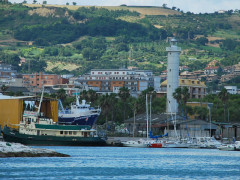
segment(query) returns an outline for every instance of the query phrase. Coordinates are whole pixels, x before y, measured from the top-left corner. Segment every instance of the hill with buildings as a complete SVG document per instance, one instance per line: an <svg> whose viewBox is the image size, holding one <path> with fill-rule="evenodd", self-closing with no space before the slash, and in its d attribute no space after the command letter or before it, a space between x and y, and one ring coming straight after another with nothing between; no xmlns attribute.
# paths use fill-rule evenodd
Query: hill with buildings
<svg viewBox="0 0 240 180"><path fill-rule="evenodd" d="M72 95L76 88L83 90L80 97L95 105L101 106L102 113L98 123L103 124L109 120L120 123L133 116L133 112L137 114L145 113L145 94L151 93L160 87L160 77L162 82L161 87L161 93L152 93L152 113L157 114L165 112L166 108L166 97L167 55L166 49L169 45L169 40L174 36L178 41L178 45L182 50L180 56L180 86L189 88L190 95L188 101L200 102L200 107L190 107L184 106L188 113L198 119L206 120L209 116L207 106L209 102L213 103L212 112L212 120L224 122L230 121L239 122L239 95L234 95L223 97L225 91L216 95L225 85L235 85L227 87L229 92L236 94L240 86L240 32L240 15L238 10L221 11L208 14L195 14L182 11L176 7L129 7L124 5L117 7L94 7L42 5L16 4L4 3L0 1L0 62L1 92L10 95L25 95L39 92L43 85L49 85L45 92L52 97L56 97L62 100L65 107L74 101L74 97L66 97L66 93ZM138 98L130 97L128 91L137 93ZM116 94L105 95L104 92L113 92ZM201 107L204 101L206 106ZM118 92L119 98L115 97Z"/></svg>
<svg viewBox="0 0 240 180"><path fill-rule="evenodd" d="M217 90L221 85L239 84L237 72L237 65L240 60L239 54L240 44L239 24L240 16L238 10L221 11L209 14L195 14L188 12L185 13L176 7L129 7L124 5L117 7L88 7L69 5L64 6L50 5L10 4L0 3L0 60L5 63L15 66L18 71L24 73L45 71L49 73L55 73L60 74L73 73L77 75L83 74L88 72L92 69L130 67L146 70L151 70L157 75L161 75L163 79L167 64L167 60L165 48L168 46L168 38L174 36L178 39L179 45L182 49L180 60L181 70L184 77L196 77L205 81L211 90ZM210 63L214 60L215 63Z"/></svg>

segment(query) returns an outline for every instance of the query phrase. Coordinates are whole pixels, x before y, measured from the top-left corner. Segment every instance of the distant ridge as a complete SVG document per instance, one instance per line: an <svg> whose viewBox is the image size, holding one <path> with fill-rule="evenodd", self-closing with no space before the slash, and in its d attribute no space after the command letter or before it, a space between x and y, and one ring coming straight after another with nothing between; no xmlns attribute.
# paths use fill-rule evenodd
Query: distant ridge
<svg viewBox="0 0 240 180"><path fill-rule="evenodd" d="M135 6L131 5L129 6L95 6L94 7L99 8L105 8L109 10L124 10L135 11L141 14L142 15L167 15L165 16L172 15L179 15L182 13L171 9L168 9L157 6ZM35 7L39 8L46 7L54 7L67 8L70 10L76 10L81 7L92 7L94 6L86 6L70 5L55 5L49 4L45 5L39 4L25 4L26 6L31 7Z"/></svg>

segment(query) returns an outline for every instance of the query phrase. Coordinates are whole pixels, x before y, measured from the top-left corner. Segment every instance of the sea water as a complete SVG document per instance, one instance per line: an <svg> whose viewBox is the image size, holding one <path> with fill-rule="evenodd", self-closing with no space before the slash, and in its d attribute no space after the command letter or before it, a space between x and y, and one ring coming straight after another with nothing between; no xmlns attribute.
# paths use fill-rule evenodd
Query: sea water
<svg viewBox="0 0 240 180"><path fill-rule="evenodd" d="M147 148L112 147L111 147L39 147L55 150L55 151L71 155L71 157L54 157L14 158L0 158L0 179L44 179L49 180L54 179L101 179L105 180L110 179L183 179L235 179L233 180L240 179L240 151L222 151L215 149L184 149L162 148L157 149Z"/></svg>

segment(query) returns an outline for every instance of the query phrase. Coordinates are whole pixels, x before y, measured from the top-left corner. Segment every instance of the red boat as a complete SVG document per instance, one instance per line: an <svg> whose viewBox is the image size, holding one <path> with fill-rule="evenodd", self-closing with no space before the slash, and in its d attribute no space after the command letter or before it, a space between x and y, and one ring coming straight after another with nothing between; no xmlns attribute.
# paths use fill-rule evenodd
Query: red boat
<svg viewBox="0 0 240 180"><path fill-rule="evenodd" d="M151 143L150 145L149 143L149 148L162 148L162 143Z"/></svg>

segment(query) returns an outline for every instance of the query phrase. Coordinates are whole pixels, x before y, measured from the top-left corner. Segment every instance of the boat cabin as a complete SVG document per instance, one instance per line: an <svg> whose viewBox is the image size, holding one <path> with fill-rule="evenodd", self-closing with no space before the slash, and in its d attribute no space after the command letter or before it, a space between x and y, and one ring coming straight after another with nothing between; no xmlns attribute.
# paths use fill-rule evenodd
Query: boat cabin
<svg viewBox="0 0 240 180"><path fill-rule="evenodd" d="M93 129L90 128L90 126L86 126L66 125L61 125L57 124L51 119L44 117L43 114L41 116L37 116L37 112L27 112L25 111L23 116L23 120L20 122L19 133L24 134L30 135L47 136L69 137L97 137L97 131Z"/></svg>

